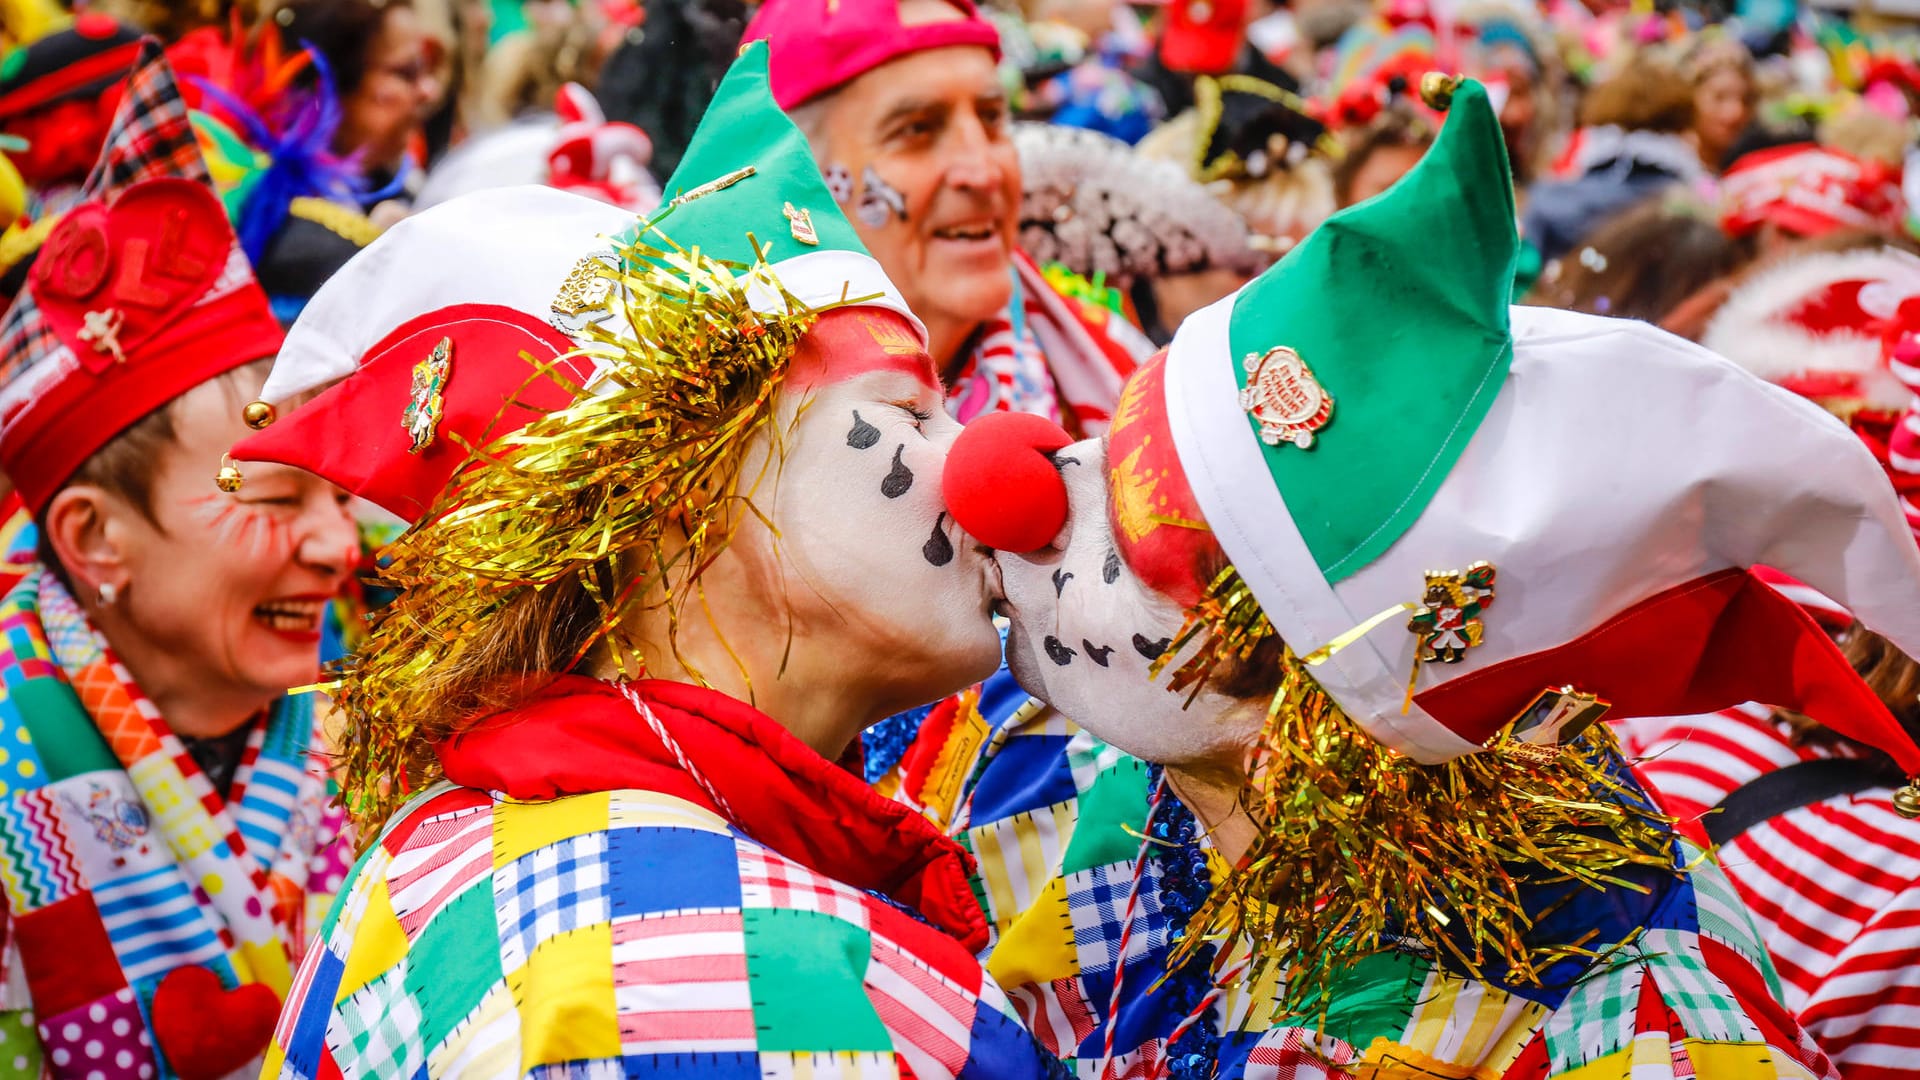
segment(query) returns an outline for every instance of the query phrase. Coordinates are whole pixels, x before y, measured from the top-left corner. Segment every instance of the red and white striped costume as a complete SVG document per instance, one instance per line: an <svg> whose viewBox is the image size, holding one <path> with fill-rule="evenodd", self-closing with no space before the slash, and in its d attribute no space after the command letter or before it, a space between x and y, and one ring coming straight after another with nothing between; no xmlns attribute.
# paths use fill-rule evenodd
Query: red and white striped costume
<svg viewBox="0 0 1920 1080"><path fill-rule="evenodd" d="M1720 849L1719 860L1751 912L1782 979L1785 1001L1848 1080L1913 1080L1920 1077L1920 884L1920 828L1893 811L1890 788L1877 787L1856 795L1840 796L1789 811L1748 830ZM1798 761L1862 753L1848 744L1829 746L1799 742L1765 707L1750 705L1718 714L1629 720L1615 726L1628 753L1642 759L1635 768L1669 811L1697 830L1697 818L1746 782Z"/></svg>

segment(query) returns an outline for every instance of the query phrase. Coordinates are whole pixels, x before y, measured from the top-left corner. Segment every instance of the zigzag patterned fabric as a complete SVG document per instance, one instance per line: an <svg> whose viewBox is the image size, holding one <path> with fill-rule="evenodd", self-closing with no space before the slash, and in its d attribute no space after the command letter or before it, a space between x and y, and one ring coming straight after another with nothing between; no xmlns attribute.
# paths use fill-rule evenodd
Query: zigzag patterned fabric
<svg viewBox="0 0 1920 1080"><path fill-rule="evenodd" d="M1600 929L1593 947L1634 939L1612 959L1560 972L1552 987L1506 987L1449 974L1423 956L1389 955L1365 961L1334 988L1325 1034L1271 1023L1274 984L1232 986L1220 1000L1219 1080L1331 1080L1356 1074L1546 1080L1627 1080L1640 1077L1735 1076L1764 1080L1836 1076L1828 1062L1780 1005L1778 980L1743 906L1718 868L1705 862L1687 875L1642 881L1650 890L1581 891L1550 916L1554 923ZM905 797L939 796L937 778L966 775L955 832L978 859L977 886L994 933L986 965L1038 1039L1083 1077L1109 1080L1167 1075L1167 1037L1183 1018L1154 987L1171 950L1157 859L1148 862L1127 943L1113 1059L1105 1061L1110 1003L1128 893L1148 806L1147 768L1020 694L1003 672L981 694L985 718L930 724L909 756ZM915 787L915 757L949 762ZM1242 941L1217 968L1230 971L1246 953ZM1675 866L1692 865L1699 852L1677 846Z"/></svg>
<svg viewBox="0 0 1920 1080"><path fill-rule="evenodd" d="M771 770L805 755L816 765L799 790L867 790L782 732L754 735L779 739L762 762L705 718L655 702L653 707L692 754L685 766L655 744L622 774L640 785L533 800L444 782L417 795L354 868L346 891L300 971L265 1074L284 1077L538 1077L697 1076L714 1080L885 1078L1012 1080L1057 1075L1057 1067L1017 1022L1010 1004L960 942L923 921L907 906L851 886L769 848L742 830L779 814L810 833L848 812L828 794L815 803L754 793ZM734 775L710 774L736 818L721 816L685 778L723 740ZM602 729L614 744L650 738L630 709ZM515 752L534 783L577 787ZM591 693L573 695L560 714L578 717L594 707ZM508 728L540 729L523 711ZM808 846L798 832L782 840L789 848ZM650 789L662 775L675 794Z"/></svg>
<svg viewBox="0 0 1920 1080"><path fill-rule="evenodd" d="M6 980L0 992L0 1077L164 1077L208 1074L210 1066L240 1067L265 1051L270 1004L286 993L301 946L344 877L349 853L327 776L310 752L321 737L310 698L285 698L255 722L228 798L220 797L64 588L46 568L36 567L0 602L0 877L7 905ZM259 1028L250 1048L236 1028L234 1042L208 1052L193 1029L245 1011ZM191 1025L154 1024L156 998Z"/></svg>

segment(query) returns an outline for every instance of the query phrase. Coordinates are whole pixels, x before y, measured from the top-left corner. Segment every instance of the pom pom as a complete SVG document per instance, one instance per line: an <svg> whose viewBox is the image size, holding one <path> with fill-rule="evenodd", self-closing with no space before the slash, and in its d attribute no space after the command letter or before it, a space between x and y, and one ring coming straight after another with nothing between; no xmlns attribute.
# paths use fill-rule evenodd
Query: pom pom
<svg viewBox="0 0 1920 1080"><path fill-rule="evenodd" d="M1068 492L1050 456L1073 441L1065 431L1044 417L1020 413L991 413L976 420L963 431L952 448L943 475L943 495L956 522L978 541L998 550L1020 553L1038 550L1052 541L1066 522Z"/></svg>

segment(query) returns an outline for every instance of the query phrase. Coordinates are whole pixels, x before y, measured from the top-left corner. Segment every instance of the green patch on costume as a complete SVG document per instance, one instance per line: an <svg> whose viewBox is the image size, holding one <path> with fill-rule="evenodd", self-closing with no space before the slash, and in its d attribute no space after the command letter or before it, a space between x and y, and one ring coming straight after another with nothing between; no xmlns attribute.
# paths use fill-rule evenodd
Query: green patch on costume
<svg viewBox="0 0 1920 1080"><path fill-rule="evenodd" d="M1061 874L1069 875L1112 863L1131 863L1140 849L1138 833L1144 829L1147 805L1147 776L1145 763L1135 758L1123 757L1114 765L1100 772L1078 801L1078 816L1073 835L1062 857Z"/></svg>
<svg viewBox="0 0 1920 1080"><path fill-rule="evenodd" d="M1434 147L1389 191L1332 216L1236 297L1228 325L1234 376L1243 389L1249 382L1248 363L1281 346L1294 350L1334 402L1326 423L1306 449L1285 441L1263 447L1266 464L1309 551L1328 582L1339 582L1379 556L1413 524L1449 473L1499 392L1513 357L1507 314L1518 250L1508 161L1484 150L1501 144L1500 130L1481 85L1464 80ZM1469 191L1505 191L1502 200L1467 196ZM1248 416L1257 438L1261 424Z"/></svg>
<svg viewBox="0 0 1920 1080"><path fill-rule="evenodd" d="M0 1012L0 1080L35 1080L42 1075L43 1054L35 1026L34 1015L30 1010Z"/></svg>
<svg viewBox="0 0 1920 1080"><path fill-rule="evenodd" d="M825 913L782 909L746 908L742 916L749 985L760 1051L774 1052L842 1051L892 1051L892 1042L865 991L865 974L871 960L871 935L861 927Z"/></svg>
<svg viewBox="0 0 1920 1080"><path fill-rule="evenodd" d="M349 1074L411 1078L425 1061L425 1045L420 1036L423 1018L418 1003L405 992L406 966L404 961L335 1006L335 1017L353 1049Z"/></svg>
<svg viewBox="0 0 1920 1080"><path fill-rule="evenodd" d="M1331 987L1325 1033L1363 1050L1379 1038L1400 1042L1416 1008L1432 964L1424 958L1398 953L1381 953L1365 958L1336 980Z"/></svg>
<svg viewBox="0 0 1920 1080"><path fill-rule="evenodd" d="M426 1046L437 1046L478 1007L485 996L503 976L499 950L491 946L498 938L494 898L484 876L442 907L420 931L409 949L406 988L419 1002L426 1018L421 1035Z"/></svg>
<svg viewBox="0 0 1920 1080"><path fill-rule="evenodd" d="M89 772L104 770L120 770L121 766L71 687L56 679L36 678L13 684L7 688L11 703L26 723L33 749L44 769L42 783L51 783Z"/></svg>

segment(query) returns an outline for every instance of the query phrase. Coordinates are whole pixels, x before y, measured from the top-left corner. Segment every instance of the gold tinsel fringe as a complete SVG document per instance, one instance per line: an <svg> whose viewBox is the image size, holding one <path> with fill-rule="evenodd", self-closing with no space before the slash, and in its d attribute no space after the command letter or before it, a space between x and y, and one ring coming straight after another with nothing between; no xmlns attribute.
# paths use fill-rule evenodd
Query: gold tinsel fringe
<svg viewBox="0 0 1920 1080"><path fill-rule="evenodd" d="M1444 970L1476 979L1493 970L1513 984L1539 985L1553 963L1599 955L1588 940L1541 941L1520 890L1563 883L1635 887L1621 873L1637 866L1669 871L1675 852L1672 825L1626 777L1627 770L1607 725L1597 723L1544 767L1510 751L1505 731L1480 753L1435 766L1421 765L1383 746L1352 721L1313 679L1308 665L1286 649L1281 658L1283 677L1250 760L1244 803L1261 830L1255 844L1201 908L1171 965L1177 967L1202 942L1250 937L1256 960L1242 981L1257 982L1279 964L1284 977L1275 1019L1321 1017L1340 978L1369 955L1410 951L1431 955ZM1174 672L1169 684L1197 693L1208 673L1225 660L1246 660L1275 631L1231 567L1214 580L1165 656L1197 640L1200 648Z"/></svg>
<svg viewBox="0 0 1920 1080"><path fill-rule="evenodd" d="M440 776L435 748L468 720L447 706L460 671L492 671L482 653L502 648L492 631L511 606L543 590L568 587L590 596L598 621L578 656L540 658L538 667L562 672L581 660L588 646L606 647L621 670L638 675L648 663L615 631L637 604L661 604L676 627L692 591L676 588L718 554L751 504L739 481L744 451L757 433L774 431L775 402L796 346L818 316L784 289L763 260L747 268L677 248L655 231L660 247L638 240L615 245L621 269L607 268L621 333L600 332L588 353L601 364L594 391L568 385L576 400L475 452L429 513L383 552L378 583L399 590L396 601L375 616L366 647L345 665L336 703L344 714L342 800L368 838L407 796ZM788 315L753 311L748 291L784 298Z"/></svg>

